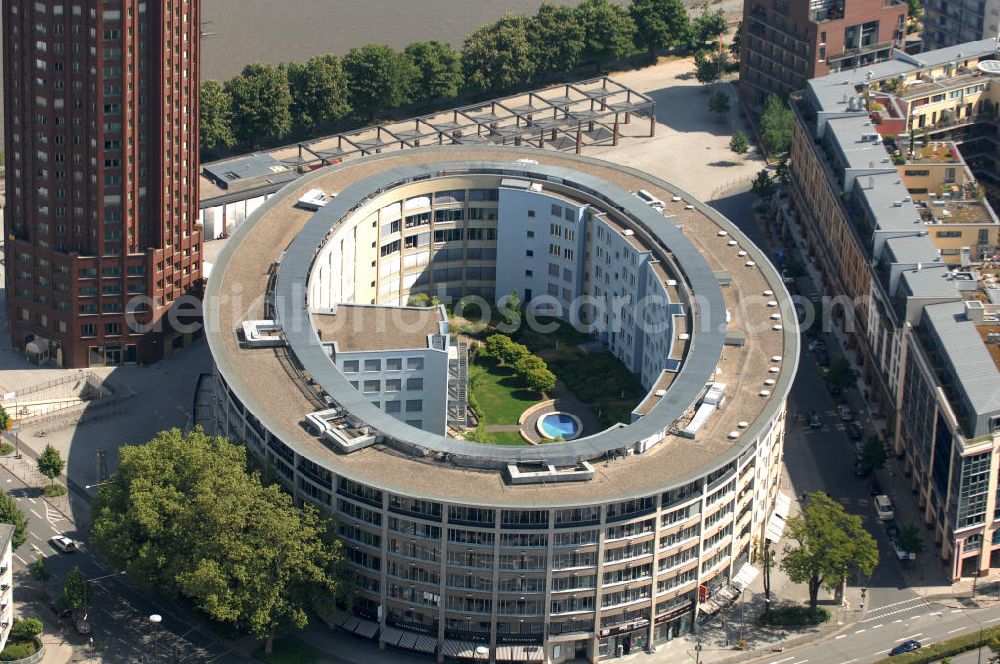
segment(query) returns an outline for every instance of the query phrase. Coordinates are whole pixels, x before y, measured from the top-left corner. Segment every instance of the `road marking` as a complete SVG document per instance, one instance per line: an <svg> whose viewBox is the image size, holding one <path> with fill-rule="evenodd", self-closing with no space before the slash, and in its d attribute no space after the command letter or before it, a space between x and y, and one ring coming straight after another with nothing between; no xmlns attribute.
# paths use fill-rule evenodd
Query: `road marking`
<svg viewBox="0 0 1000 664"><path fill-rule="evenodd" d="M1000 617L996 618L984 621L987 623L991 623L1000 620Z"/></svg>
<svg viewBox="0 0 1000 664"><path fill-rule="evenodd" d="M49 525L51 530L56 534L60 534L60 530L50 523Z"/></svg>
<svg viewBox="0 0 1000 664"><path fill-rule="evenodd" d="M892 622L894 623L898 623L903 622L903 619L897 619Z"/></svg>
<svg viewBox="0 0 1000 664"><path fill-rule="evenodd" d="M41 520L43 518L38 512L33 509L29 508L29 511L37 518Z"/></svg>
<svg viewBox="0 0 1000 664"><path fill-rule="evenodd" d="M45 541L35 533L33 532L29 533L34 537L40 541Z"/></svg>
<svg viewBox="0 0 1000 664"><path fill-rule="evenodd" d="M916 597L905 600L899 601L889 604L878 607L874 607L870 610L875 611L879 611L883 609L889 608L918 601L924 602L924 598L920 597Z"/></svg>
<svg viewBox="0 0 1000 664"><path fill-rule="evenodd" d="M956 632L962 631L966 627L961 627L954 629L947 632L947 634L952 634Z"/></svg>
<svg viewBox="0 0 1000 664"><path fill-rule="evenodd" d="M842 664L851 664L858 661L856 658L854 659L847 660L841 663Z"/></svg>
<svg viewBox="0 0 1000 664"><path fill-rule="evenodd" d="M804 664L810 660L807 659L802 659L804 660L798 660L800 661L793 663L796 664Z"/></svg>
<svg viewBox="0 0 1000 664"><path fill-rule="evenodd" d="M34 498L28 497L26 498L33 504L37 504L37 502Z"/></svg>
<svg viewBox="0 0 1000 664"><path fill-rule="evenodd" d="M795 658L794 656L790 656L782 659L773 661L768 664L780 664L787 661L791 660Z"/></svg>
<svg viewBox="0 0 1000 664"><path fill-rule="evenodd" d="M877 624L871 627L870 629L875 629L883 626L883 624L879 623L881 624Z"/></svg>
<svg viewBox="0 0 1000 664"><path fill-rule="evenodd" d="M839 639L838 640L846 637L847 636L843 634L835 637L835 639Z"/></svg>
<svg viewBox="0 0 1000 664"><path fill-rule="evenodd" d="M854 632L855 634L859 634L864 632L867 630L865 629L859 629Z"/></svg>
<svg viewBox="0 0 1000 664"><path fill-rule="evenodd" d="M901 638L900 641L905 641L910 640L922 635L922 633L915 633L915 634Z"/></svg>
<svg viewBox="0 0 1000 664"><path fill-rule="evenodd" d="M960 609L955 609L951 610L951 614L960 613L964 610Z"/></svg>
<svg viewBox="0 0 1000 664"><path fill-rule="evenodd" d="M16 553L13 553L14 557L18 559L21 563L27 566L29 563L22 558Z"/></svg>

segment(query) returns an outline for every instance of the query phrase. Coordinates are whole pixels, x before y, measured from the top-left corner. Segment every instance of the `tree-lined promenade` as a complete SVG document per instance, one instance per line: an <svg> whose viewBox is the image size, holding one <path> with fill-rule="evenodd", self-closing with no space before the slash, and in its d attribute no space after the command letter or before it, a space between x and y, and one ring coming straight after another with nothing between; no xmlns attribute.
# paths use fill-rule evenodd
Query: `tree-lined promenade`
<svg viewBox="0 0 1000 664"><path fill-rule="evenodd" d="M460 51L441 41L415 42L399 52L385 45L370 44L350 50L345 56L319 55L306 62L279 65L251 63L238 75L225 82L205 81L201 91L201 146L205 155L213 155L237 145L256 146L292 135L309 135L332 127L365 125L391 109L412 104L428 104L465 94L497 96L536 82L546 82L565 72L588 66L599 67L643 52L652 57L664 50L695 52L718 48L717 40L728 30L722 9L711 11L706 6L690 17L681 0L635 0L626 7L607 0L585 0L574 8L543 4L533 17L511 13L468 34Z"/></svg>

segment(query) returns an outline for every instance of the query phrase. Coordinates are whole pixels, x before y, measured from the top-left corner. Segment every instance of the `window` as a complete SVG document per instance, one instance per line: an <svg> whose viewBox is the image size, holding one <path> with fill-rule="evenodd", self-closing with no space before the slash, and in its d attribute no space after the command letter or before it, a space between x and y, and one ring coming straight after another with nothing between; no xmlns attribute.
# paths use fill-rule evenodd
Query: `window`
<svg viewBox="0 0 1000 664"><path fill-rule="evenodd" d="M533 230L528 230L527 232L526 230L526 235L528 239L534 238L535 234Z"/></svg>
<svg viewBox="0 0 1000 664"><path fill-rule="evenodd" d="M530 278L533 277L533 270L526 270L525 272L525 276L526 278Z"/></svg>
<svg viewBox="0 0 1000 664"><path fill-rule="evenodd" d="M111 336L116 336L121 334L120 323L109 323L105 325L105 334Z"/></svg>
<svg viewBox="0 0 1000 664"><path fill-rule="evenodd" d="M386 362L385 371L398 371L402 370L402 358L387 358Z"/></svg>
<svg viewBox="0 0 1000 664"><path fill-rule="evenodd" d="M562 206L555 204L551 204L551 213L553 216L560 217L562 216Z"/></svg>
<svg viewBox="0 0 1000 664"><path fill-rule="evenodd" d="M401 401L386 401L384 409L386 413L399 413L401 410Z"/></svg>
<svg viewBox="0 0 1000 664"><path fill-rule="evenodd" d="M406 412L420 412L422 409L422 399L411 399L406 401L405 406Z"/></svg>
<svg viewBox="0 0 1000 664"><path fill-rule="evenodd" d="M381 387L381 381L377 380L365 380L363 384L364 388L364 393L376 393L380 391Z"/></svg>
<svg viewBox="0 0 1000 664"><path fill-rule="evenodd" d="M359 370L359 360L345 360L343 363L343 371L346 373L357 373Z"/></svg>
<svg viewBox="0 0 1000 664"><path fill-rule="evenodd" d="M386 380L385 387L385 392L399 392L401 389L402 383L401 379L390 379Z"/></svg>
<svg viewBox="0 0 1000 664"><path fill-rule="evenodd" d="M535 211L533 210L528 210L527 215L530 218L534 218L535 216Z"/></svg>
<svg viewBox="0 0 1000 664"><path fill-rule="evenodd" d="M421 357L412 357L407 359L407 370L423 370L424 366L424 359Z"/></svg>
<svg viewBox="0 0 1000 664"><path fill-rule="evenodd" d="M364 368L365 372L377 372L381 370L381 360L377 359L366 359L364 362Z"/></svg>
<svg viewBox="0 0 1000 664"><path fill-rule="evenodd" d="M96 325L92 324L85 324L81 326L81 337L96 337Z"/></svg>
<svg viewBox="0 0 1000 664"><path fill-rule="evenodd" d="M407 381L406 390L423 390L423 378L409 378Z"/></svg>

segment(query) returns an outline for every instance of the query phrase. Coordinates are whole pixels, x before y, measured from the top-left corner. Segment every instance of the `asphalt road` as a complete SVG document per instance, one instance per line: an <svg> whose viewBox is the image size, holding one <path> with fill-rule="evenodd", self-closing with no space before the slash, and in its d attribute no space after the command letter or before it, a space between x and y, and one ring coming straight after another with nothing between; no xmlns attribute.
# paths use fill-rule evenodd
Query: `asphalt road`
<svg viewBox="0 0 1000 664"><path fill-rule="evenodd" d="M92 627L92 650L85 647L86 637L77 635L69 618L61 620L47 606L49 601L41 600L37 609L48 625L47 631L58 630L66 640L77 645L77 656L88 655L103 662L157 664L226 662L226 647L200 632L197 627L177 618L169 605L158 599L150 600L97 560L83 541L81 551L68 554L61 553L48 542L53 535L64 534L75 539L79 537L73 525L41 497L39 490L27 487L5 468L0 467L0 484L5 492L14 497L29 523L29 538L14 552L15 598L20 599L17 586L31 578L27 566L43 556L53 577L43 585L43 592L54 600L60 594L64 577L76 565L88 579L107 577L93 582L94 593L87 611ZM157 629L148 618L153 614L162 615L162 622Z"/></svg>

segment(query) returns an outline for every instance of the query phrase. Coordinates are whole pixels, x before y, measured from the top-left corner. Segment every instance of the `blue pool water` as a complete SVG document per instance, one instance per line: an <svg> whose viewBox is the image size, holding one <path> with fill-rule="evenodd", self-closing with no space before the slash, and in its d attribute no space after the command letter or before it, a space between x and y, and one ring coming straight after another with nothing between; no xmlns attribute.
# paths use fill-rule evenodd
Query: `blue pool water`
<svg viewBox="0 0 1000 664"><path fill-rule="evenodd" d="M560 437L567 439L574 437L580 432L580 426L575 418L563 413L552 413L543 417L541 421L541 428L544 433L551 438Z"/></svg>

